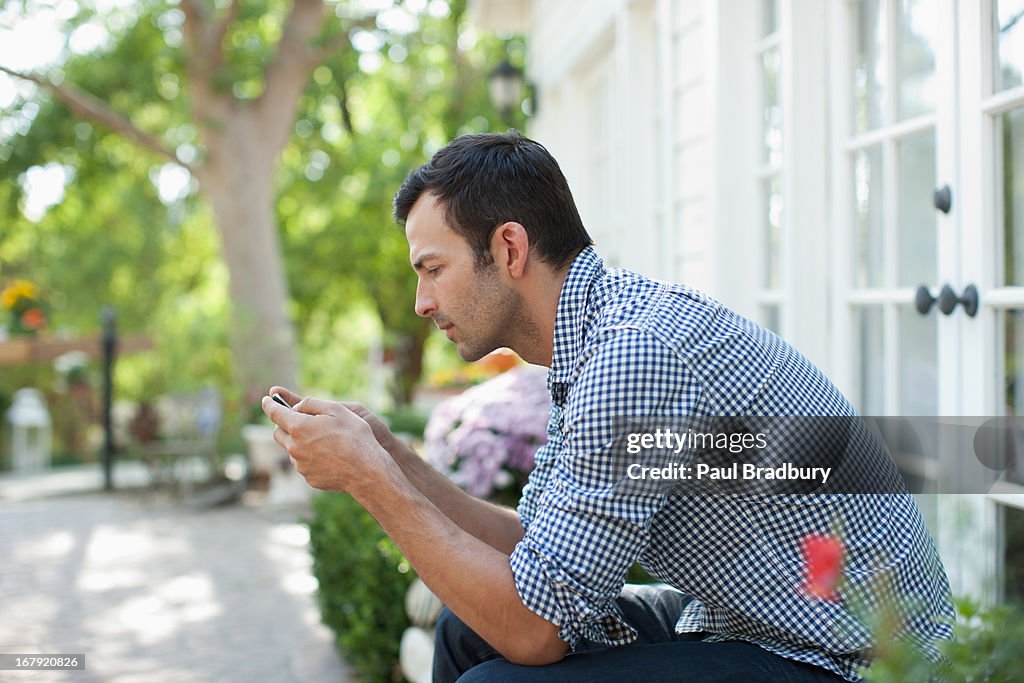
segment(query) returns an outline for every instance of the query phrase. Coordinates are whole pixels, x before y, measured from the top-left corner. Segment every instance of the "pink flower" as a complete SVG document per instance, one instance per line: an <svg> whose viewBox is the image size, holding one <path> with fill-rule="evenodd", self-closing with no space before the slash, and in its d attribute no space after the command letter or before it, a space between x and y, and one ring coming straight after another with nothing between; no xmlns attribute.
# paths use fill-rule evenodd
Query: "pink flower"
<svg viewBox="0 0 1024 683"><path fill-rule="evenodd" d="M550 399L546 384L547 370L536 366L518 366L500 375L440 404L431 416L425 431L426 459L472 495L483 497L508 489L525 478L534 465L534 454L546 441Z"/></svg>
<svg viewBox="0 0 1024 683"><path fill-rule="evenodd" d="M804 538L801 547L804 569L804 582L799 589L810 598L836 602L839 598L836 588L840 578L844 551L841 540L833 535L811 534Z"/></svg>

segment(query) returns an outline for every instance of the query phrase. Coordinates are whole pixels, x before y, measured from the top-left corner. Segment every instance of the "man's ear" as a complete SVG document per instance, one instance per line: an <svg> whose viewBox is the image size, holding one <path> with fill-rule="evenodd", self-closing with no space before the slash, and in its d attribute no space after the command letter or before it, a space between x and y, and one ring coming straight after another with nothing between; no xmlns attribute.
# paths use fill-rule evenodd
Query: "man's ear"
<svg viewBox="0 0 1024 683"><path fill-rule="evenodd" d="M507 222L497 227L493 235L491 246L493 256L497 265L508 272L513 279L519 279L525 274L530 247L528 234L523 226L516 222Z"/></svg>

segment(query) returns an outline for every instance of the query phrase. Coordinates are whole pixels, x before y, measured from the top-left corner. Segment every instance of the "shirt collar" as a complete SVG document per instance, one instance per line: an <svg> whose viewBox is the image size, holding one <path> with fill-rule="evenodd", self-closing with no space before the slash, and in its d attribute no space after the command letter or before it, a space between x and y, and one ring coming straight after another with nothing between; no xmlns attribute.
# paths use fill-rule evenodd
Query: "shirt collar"
<svg viewBox="0 0 1024 683"><path fill-rule="evenodd" d="M551 371L549 375L549 388L554 384L568 382L582 347L586 324L586 314L593 286L606 272L603 261L592 247L587 247L576 256L570 267L563 285L557 306L553 344Z"/></svg>

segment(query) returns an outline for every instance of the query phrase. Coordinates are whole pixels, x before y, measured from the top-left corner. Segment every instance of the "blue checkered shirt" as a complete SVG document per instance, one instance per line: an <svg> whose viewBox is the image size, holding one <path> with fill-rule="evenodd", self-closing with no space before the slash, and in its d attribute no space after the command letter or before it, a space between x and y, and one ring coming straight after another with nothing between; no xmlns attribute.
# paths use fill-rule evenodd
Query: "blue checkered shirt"
<svg viewBox="0 0 1024 683"><path fill-rule="evenodd" d="M637 634L623 619L615 603L631 564L637 561L654 577L693 597L677 620L676 632L707 632L707 641L746 640L781 656L825 668L853 682L870 662L871 634L858 610L842 600L816 600L799 590L805 576L799 543L810 533L832 533L835 519L842 519L844 581L881 584L891 599L911 599L917 607L901 633L933 660L939 657L935 640L950 637L950 626L941 619L953 615L945 573L913 497L905 494L744 497L626 492L613 481L621 471L604 463L624 418L676 417L694 415L856 415L846 399L816 367L778 337L691 288L648 279L625 270L606 269L593 249L585 249L571 265L558 302L549 388L552 398L547 445L541 448L517 509L526 534L509 558L517 589L526 607L558 626L558 636L575 648L580 639L617 647L633 641ZM885 581L878 581L878 564L885 564Z"/></svg>

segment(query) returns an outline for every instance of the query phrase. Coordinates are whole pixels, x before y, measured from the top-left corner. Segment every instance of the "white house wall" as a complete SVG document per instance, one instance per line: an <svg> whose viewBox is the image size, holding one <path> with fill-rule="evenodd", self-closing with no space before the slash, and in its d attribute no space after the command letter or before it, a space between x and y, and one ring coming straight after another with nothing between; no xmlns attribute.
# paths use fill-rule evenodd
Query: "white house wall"
<svg viewBox="0 0 1024 683"><path fill-rule="evenodd" d="M706 2L669 2L660 2L661 21L672 27L668 40L671 59L664 66L670 85L668 93L671 125L663 142L671 148L671 164L667 170L671 182L669 196L672 206L670 217L671 232L674 236L671 252L674 258L669 276L718 296L722 294L715 264L716 236L714 225L715 158L713 152L715 138L714 119L714 77L716 65L712 51L714 47L715 13Z"/></svg>

